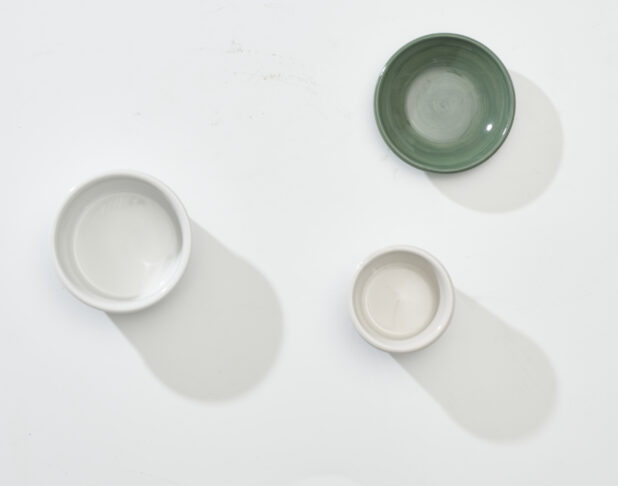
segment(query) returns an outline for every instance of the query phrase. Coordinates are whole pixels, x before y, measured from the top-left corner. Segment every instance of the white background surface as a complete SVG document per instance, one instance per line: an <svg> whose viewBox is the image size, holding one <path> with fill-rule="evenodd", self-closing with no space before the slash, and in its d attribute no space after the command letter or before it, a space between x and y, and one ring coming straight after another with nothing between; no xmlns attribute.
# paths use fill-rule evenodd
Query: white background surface
<svg viewBox="0 0 618 486"><path fill-rule="evenodd" d="M280 485L285 486L618 484L618 404L615 306L618 238L615 146L618 38L616 2L524 2L158 1L56 2L4 0L0 6L0 159L2 166L2 308L0 350L0 485ZM110 169L139 169L160 178L178 192L195 224L194 256L181 287L158 307L134 316L112 317L81 304L63 289L52 268L50 238L55 213L71 186ZM381 141L372 114L373 87L382 65L397 48L415 37L438 30L468 34L492 48L513 74L519 106L513 131L498 155L476 170L454 177L431 177L400 162ZM458 291L458 307L451 329L432 347L413 356L395 357L372 348L355 333L347 313L348 290L355 265L373 250L395 243L415 244L433 252L449 269Z"/></svg>

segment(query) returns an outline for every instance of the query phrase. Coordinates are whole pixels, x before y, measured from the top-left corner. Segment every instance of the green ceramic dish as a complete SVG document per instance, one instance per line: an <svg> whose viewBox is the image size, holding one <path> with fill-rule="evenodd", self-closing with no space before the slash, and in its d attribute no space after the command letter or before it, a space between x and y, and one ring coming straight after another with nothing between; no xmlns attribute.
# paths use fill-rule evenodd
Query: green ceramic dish
<svg viewBox="0 0 618 486"><path fill-rule="evenodd" d="M470 38L454 34L432 34L412 41L396 52L388 61L378 79L374 100L374 110L379 129L385 141L402 160L420 169L436 172L456 172L472 168L486 160L497 151L509 133L515 114L515 94L510 76L498 57L485 46Z"/></svg>

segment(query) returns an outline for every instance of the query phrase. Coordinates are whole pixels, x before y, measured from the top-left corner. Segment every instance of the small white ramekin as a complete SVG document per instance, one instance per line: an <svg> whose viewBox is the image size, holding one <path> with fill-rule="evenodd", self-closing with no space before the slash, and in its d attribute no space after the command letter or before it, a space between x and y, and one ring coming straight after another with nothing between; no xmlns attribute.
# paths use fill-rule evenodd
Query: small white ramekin
<svg viewBox="0 0 618 486"><path fill-rule="evenodd" d="M185 271L191 251L191 225L186 210L176 195L163 183L149 175L125 171L104 174L72 189L56 219L53 237L53 251L56 269L64 285L76 297L88 305L110 313L132 312L148 307L166 296L178 282Z"/></svg>
<svg viewBox="0 0 618 486"><path fill-rule="evenodd" d="M439 338L449 325L454 310L455 298L454 287L446 270L436 258L424 250L410 246L393 246L381 250L373 254L361 263L355 277L350 297L350 312L356 328L362 337L375 347L388 352L399 353L417 350L427 346Z"/></svg>

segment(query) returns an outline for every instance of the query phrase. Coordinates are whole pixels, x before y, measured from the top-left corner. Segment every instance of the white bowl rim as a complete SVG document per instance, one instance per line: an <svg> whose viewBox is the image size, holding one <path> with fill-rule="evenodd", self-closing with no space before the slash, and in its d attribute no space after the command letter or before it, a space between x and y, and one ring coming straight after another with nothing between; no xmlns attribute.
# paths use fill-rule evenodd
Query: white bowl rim
<svg viewBox="0 0 618 486"><path fill-rule="evenodd" d="M358 332L368 343L381 350L391 353L404 353L418 350L428 346L437 340L449 326L454 311L455 301L455 292L451 278L443 264L432 254L421 248L410 245L390 245L372 253L358 264L352 283L348 301L350 313L355 327ZM396 252L406 252L420 257L428 263L436 273L446 284L444 291L440 293L440 300L447 310L446 314L442 320L442 325L437 326L434 331L428 331L429 325L417 334L401 340L402 346L393 346L388 342L380 340L368 332L360 321L355 309L354 300L357 281L365 268L376 259L386 254ZM421 341L421 336L425 338Z"/></svg>
<svg viewBox="0 0 618 486"><path fill-rule="evenodd" d="M71 188L68 195L62 204L55 218L52 237L53 254L56 271L65 287L77 298L86 304L103 311L111 313L124 313L138 311L155 304L168 294L176 285L183 275L187 266L191 252L191 225L189 217L185 208L178 196L164 183L158 179L143 172L127 170L118 170L105 172ZM170 279L158 290L152 294L141 298L122 300L93 295L85 292L66 275L59 258L57 244L57 239L60 223L66 211L74 201L78 194L90 187L112 178L131 178L144 182L158 190L170 205L180 228L182 238L178 269Z"/></svg>

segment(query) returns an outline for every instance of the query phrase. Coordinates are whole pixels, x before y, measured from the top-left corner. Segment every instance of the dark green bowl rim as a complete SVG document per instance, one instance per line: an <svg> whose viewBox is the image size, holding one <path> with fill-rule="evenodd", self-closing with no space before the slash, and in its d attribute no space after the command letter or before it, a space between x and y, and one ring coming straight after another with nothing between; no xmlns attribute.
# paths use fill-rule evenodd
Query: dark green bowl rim
<svg viewBox="0 0 618 486"><path fill-rule="evenodd" d="M450 33L434 33L417 38L409 42L396 51L385 64L380 72L374 93L374 115L380 132L384 140L394 153L405 162L413 166L426 171L440 173L453 173L468 170L482 163L491 157L502 145L508 136L512 126L515 114L516 102L515 93L511 77L504 65L494 52L483 44L469 37L463 35ZM490 150L468 164L468 165L454 169L443 169L415 160L399 149L392 141L384 128L382 120L379 114L379 101L382 89L382 84L384 76L397 58L404 52L411 47L421 42L436 38L451 38L465 41L480 49L489 55L492 60L497 64L508 85L511 104L511 115L509 119L504 133L497 144Z"/></svg>

